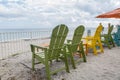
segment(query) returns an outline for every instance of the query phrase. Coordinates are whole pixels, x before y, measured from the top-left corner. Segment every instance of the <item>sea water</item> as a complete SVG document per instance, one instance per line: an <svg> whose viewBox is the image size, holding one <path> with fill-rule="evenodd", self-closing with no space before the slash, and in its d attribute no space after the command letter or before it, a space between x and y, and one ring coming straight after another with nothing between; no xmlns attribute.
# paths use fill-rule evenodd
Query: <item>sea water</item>
<svg viewBox="0 0 120 80"><path fill-rule="evenodd" d="M51 32L52 28L40 28L38 29L0 29L0 41L5 42L3 41L7 41L19 39L31 39L32 38L33 39L38 38L42 38L49 37Z"/></svg>
<svg viewBox="0 0 120 80"><path fill-rule="evenodd" d="M30 39L33 38L31 39L44 38L50 38L52 30L54 29L52 28L40 28L36 29L32 28L33 29L0 29L0 42L9 41L15 40L18 39L16 40L23 39ZM88 29L91 33L88 34L92 36L93 36L96 30L96 26L95 28L91 27L90 29L90 27L86 27L85 30L83 37L84 35L84 37L87 36ZM69 28L69 32L67 37L69 38L73 38L72 37L74 33L75 28ZM108 29L107 31L107 28L104 28L104 31L101 33L107 33Z"/></svg>

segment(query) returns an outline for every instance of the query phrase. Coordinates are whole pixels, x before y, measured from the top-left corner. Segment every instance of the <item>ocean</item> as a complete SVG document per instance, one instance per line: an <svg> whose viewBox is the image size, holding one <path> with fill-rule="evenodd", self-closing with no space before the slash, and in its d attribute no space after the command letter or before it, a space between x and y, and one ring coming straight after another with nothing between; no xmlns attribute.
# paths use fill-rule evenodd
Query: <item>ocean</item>
<svg viewBox="0 0 120 80"><path fill-rule="evenodd" d="M31 39L35 38L33 39L38 38L44 38L50 36L50 35L52 28L40 28L38 29L0 29L0 41L2 42L6 41L10 41L22 39L30 39L33 38Z"/></svg>
<svg viewBox="0 0 120 80"><path fill-rule="evenodd" d="M50 38L51 34L53 28L40 28L36 29L32 28L33 29L0 29L0 42L10 41L22 39L30 39L45 38ZM85 31L83 36L87 36L87 31L90 30L91 31L90 35L94 35L96 28L91 28L93 27L89 28L85 28ZM68 38L69 37L70 39L73 35L75 28L69 28ZM105 34L107 32L107 28L105 28L104 31Z"/></svg>
<svg viewBox="0 0 120 80"><path fill-rule="evenodd" d="M8 56L20 53L30 52L30 44L40 45L43 44L49 43L50 37L51 37L51 33L53 29L54 28L40 28L38 29L0 29L0 59L3 59L8 57ZM69 30L66 40L70 39L71 40L73 36L75 28L69 28ZM91 30L90 33L91 31L90 35L94 35L96 28L85 28L85 31L83 37L87 36L87 31L90 30ZM107 31L106 29L105 31Z"/></svg>

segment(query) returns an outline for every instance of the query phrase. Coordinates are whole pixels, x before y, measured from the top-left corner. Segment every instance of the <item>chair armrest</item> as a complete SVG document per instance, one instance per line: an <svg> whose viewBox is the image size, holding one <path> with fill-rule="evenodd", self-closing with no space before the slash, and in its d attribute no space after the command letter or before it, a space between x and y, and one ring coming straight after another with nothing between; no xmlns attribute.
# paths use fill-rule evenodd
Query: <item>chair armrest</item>
<svg viewBox="0 0 120 80"><path fill-rule="evenodd" d="M67 43L69 44L65 43L67 44L64 44L64 46L73 46L78 45L83 43L83 41L78 42L80 43L72 44Z"/></svg>
<svg viewBox="0 0 120 80"><path fill-rule="evenodd" d="M116 35L116 33L112 33L111 35Z"/></svg>
<svg viewBox="0 0 120 80"><path fill-rule="evenodd" d="M92 36L88 37L84 37L81 39L92 40L95 38Z"/></svg>
<svg viewBox="0 0 120 80"><path fill-rule="evenodd" d="M43 50L46 50L47 48L35 45L31 44L30 43L31 49L31 51L34 52L35 50L35 48Z"/></svg>
<svg viewBox="0 0 120 80"><path fill-rule="evenodd" d="M103 35L99 35L102 37L108 36L108 34L101 34Z"/></svg>
<svg viewBox="0 0 120 80"><path fill-rule="evenodd" d="M71 40L67 40L67 43L71 43L73 41Z"/></svg>

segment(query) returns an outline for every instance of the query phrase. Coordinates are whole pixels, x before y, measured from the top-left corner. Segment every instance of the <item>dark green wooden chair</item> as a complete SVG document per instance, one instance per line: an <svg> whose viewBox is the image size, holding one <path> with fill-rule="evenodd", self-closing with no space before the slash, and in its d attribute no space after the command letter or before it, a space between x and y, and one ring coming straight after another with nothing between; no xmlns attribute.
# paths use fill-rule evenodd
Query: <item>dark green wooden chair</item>
<svg viewBox="0 0 120 80"><path fill-rule="evenodd" d="M111 44L114 48L115 46L114 41L112 37L112 34L111 33L113 29L113 25L108 24L108 33L106 34L102 34L101 37L102 44L103 42L105 46L106 44L110 50L111 48ZM103 38L105 39L102 39Z"/></svg>
<svg viewBox="0 0 120 80"><path fill-rule="evenodd" d="M52 33L50 43L48 48L44 47L42 47L31 44L32 58L32 69L35 70L35 59L41 63L45 65L47 80L51 80L51 75L56 73L60 71L65 69L68 73L69 72L69 68L68 66L66 53L64 45L64 42L68 33L68 27L66 25L62 24L57 26L53 29ZM50 70L50 62L57 60L59 59L62 59L64 62L65 64L66 65L61 68L53 71ZM43 50L40 52L38 52L38 49Z"/></svg>
<svg viewBox="0 0 120 80"><path fill-rule="evenodd" d="M74 55L78 55L81 56L82 55L81 59L82 57L83 59L83 61L86 62L86 55L83 48L83 42L81 40L85 29L83 25L78 26L75 30L74 33L72 40L68 40L67 42L68 42L66 45L66 49L67 55L69 55L71 62L73 68L75 69L76 67L75 63L79 62L80 58L76 60L74 59Z"/></svg>

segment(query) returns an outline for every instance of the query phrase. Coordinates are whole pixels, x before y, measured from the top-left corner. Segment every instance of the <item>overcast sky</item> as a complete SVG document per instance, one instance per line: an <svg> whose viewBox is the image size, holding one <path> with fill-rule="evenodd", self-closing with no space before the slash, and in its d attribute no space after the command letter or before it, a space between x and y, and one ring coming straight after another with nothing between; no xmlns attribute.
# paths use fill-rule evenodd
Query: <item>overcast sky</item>
<svg viewBox="0 0 120 80"><path fill-rule="evenodd" d="M68 25L70 27L75 27L81 24L85 25L87 27L96 27L100 22L104 24L105 25L109 22L115 24L117 24L120 20L116 19L99 19L94 17L105 12L107 12L120 7L120 0L0 0L0 29L3 28L9 29L10 28L35 28L50 27L54 27L58 24L62 24L61 23Z"/></svg>

